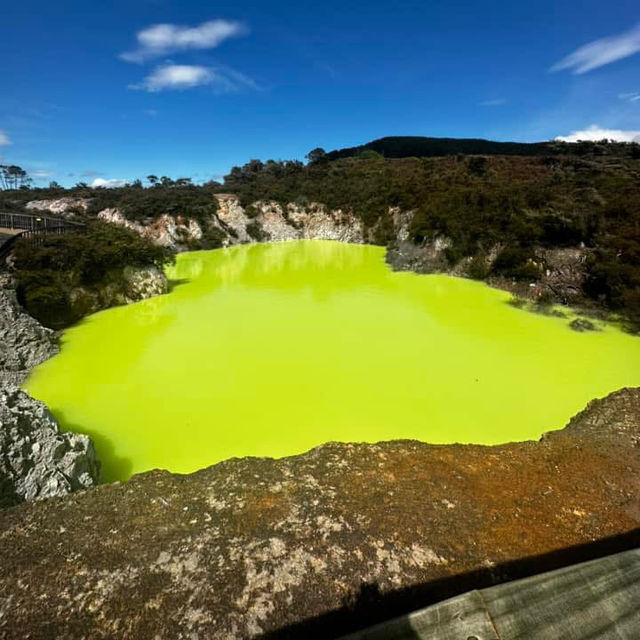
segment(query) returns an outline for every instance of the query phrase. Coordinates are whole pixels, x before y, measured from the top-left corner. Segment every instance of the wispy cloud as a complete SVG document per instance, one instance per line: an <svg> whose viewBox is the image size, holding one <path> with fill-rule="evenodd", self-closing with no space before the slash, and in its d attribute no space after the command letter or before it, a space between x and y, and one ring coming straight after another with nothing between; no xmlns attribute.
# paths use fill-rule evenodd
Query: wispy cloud
<svg viewBox="0 0 640 640"><path fill-rule="evenodd" d="M111 179L97 178L92 181L93 182L89 185L94 188L102 187L103 188L113 188L122 187L129 183L128 181L123 179Z"/></svg>
<svg viewBox="0 0 640 640"><path fill-rule="evenodd" d="M152 117L154 117L158 115L158 111L154 109L145 109L141 112L145 115Z"/></svg>
<svg viewBox="0 0 640 640"><path fill-rule="evenodd" d="M1 130L0 131L0 146L8 146L12 144L12 143L9 137L5 131Z"/></svg>
<svg viewBox="0 0 640 640"><path fill-rule="evenodd" d="M640 100L640 92L630 92L626 93L622 93L618 95L618 98L627 102L639 102Z"/></svg>
<svg viewBox="0 0 640 640"><path fill-rule="evenodd" d="M100 176L101 172L93 170L86 170L80 175L83 177L93 177Z"/></svg>
<svg viewBox="0 0 640 640"><path fill-rule="evenodd" d="M138 47L131 51L122 53L119 57L124 61L139 63L173 53L182 51L212 49L217 47L227 39L244 35L249 31L242 22L218 19L205 22L195 27L171 24L158 24L150 26L138 32L136 36L138 43Z"/></svg>
<svg viewBox="0 0 640 640"><path fill-rule="evenodd" d="M483 101L479 103L480 106L487 107L494 107L501 106L505 104L506 104L506 100L502 98L497 98L499 99L492 99Z"/></svg>
<svg viewBox="0 0 640 640"><path fill-rule="evenodd" d="M224 93L236 91L242 88L258 89L254 81L240 73L229 69L208 67L193 65L181 65L169 64L158 67L138 84L129 86L133 89L144 90L152 93L168 90L184 90L202 86L209 86L219 92Z"/></svg>
<svg viewBox="0 0 640 640"><path fill-rule="evenodd" d="M40 179L44 179L49 178L53 176L53 173L49 171L38 170L36 171L31 172L31 175L35 178Z"/></svg>
<svg viewBox="0 0 640 640"><path fill-rule="evenodd" d="M594 124L583 130L572 131L569 135L554 138L559 141L569 142L588 141L597 141L605 139L613 140L621 142L640 142L640 131L612 129L606 129Z"/></svg>
<svg viewBox="0 0 640 640"><path fill-rule="evenodd" d="M571 69L573 74L581 74L630 56L640 51L640 23L631 29L620 34L596 40L584 45L551 67L550 71L557 71Z"/></svg>

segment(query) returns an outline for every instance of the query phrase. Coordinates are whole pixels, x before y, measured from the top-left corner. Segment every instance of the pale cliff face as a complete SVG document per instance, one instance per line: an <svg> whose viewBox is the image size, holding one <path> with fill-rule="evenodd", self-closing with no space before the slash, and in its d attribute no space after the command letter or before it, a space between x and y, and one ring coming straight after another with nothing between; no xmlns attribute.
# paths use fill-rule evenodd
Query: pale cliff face
<svg viewBox="0 0 640 640"><path fill-rule="evenodd" d="M312 203L306 208L290 203L284 211L280 204L273 202L257 202L252 205L251 216L240 204L236 196L224 194L216 195L219 210L208 222L208 228L218 229L224 235L223 246L257 241L251 234L257 224L261 228L263 241L279 241L301 239L321 239L360 243L365 241L362 223L352 215L339 210L327 210L324 205ZM128 220L118 208L108 208L98 214L98 219L130 228L158 245L170 247L180 251L197 247L205 232L197 221L179 216L164 215L145 225Z"/></svg>
<svg viewBox="0 0 640 640"><path fill-rule="evenodd" d="M205 242L207 233L214 232L220 239L221 247L260 241L281 241L301 239L319 239L358 243L375 242L376 228L366 230L360 220L350 213L339 209L330 210L320 203L310 203L304 206L289 202L284 208L280 203L269 201L258 201L244 208L234 194L216 194L217 212L203 225L193 219L165 214L147 224L131 221L117 208L106 208L97 215L99 219L129 228L158 245L181 251L212 247ZM581 302L585 271L584 265L588 250L575 247L568 249L539 249L536 260L542 267L538 284L512 282L505 278L488 278L489 283L515 292L522 297L534 298L550 293L556 301L573 304ZM392 224L392 247L386 258L393 268L421 272L441 272L467 277L472 259L466 256L453 267L447 262L446 251L450 244L449 238L439 237L418 246L410 238L410 228L413 212L390 207L389 213ZM59 215L71 215L75 209L87 210L90 199L62 198L57 200L32 201L26 205L28 209L47 210ZM486 249L483 259L490 267L502 247L497 244Z"/></svg>
<svg viewBox="0 0 640 640"><path fill-rule="evenodd" d="M92 199L86 198L79 198L66 197L62 198L49 200L37 200L31 201L26 204L26 210L45 211L64 218L71 216L77 211L87 212L86 211Z"/></svg>

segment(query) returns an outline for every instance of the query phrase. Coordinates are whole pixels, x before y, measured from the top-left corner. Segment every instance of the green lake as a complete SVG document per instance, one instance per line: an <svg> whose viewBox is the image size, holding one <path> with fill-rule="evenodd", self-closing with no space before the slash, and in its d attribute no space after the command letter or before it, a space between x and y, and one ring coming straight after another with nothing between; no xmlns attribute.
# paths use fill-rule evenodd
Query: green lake
<svg viewBox="0 0 640 640"><path fill-rule="evenodd" d="M168 274L175 284L171 294L98 313L64 332L60 354L37 368L24 386L31 394L47 403L64 428L90 434L96 443L105 481L125 478L155 467L186 473L234 456L291 456L328 441L374 441L409 438L435 443L468 442L490 444L538 438L544 431L561 427L590 400L626 385L640 385L640 340L607 325L600 332L576 333L567 326L570 319L533 314L508 305L509 294L466 279L392 271L384 262L384 248L322 241L246 245L215 251L181 254Z"/></svg>

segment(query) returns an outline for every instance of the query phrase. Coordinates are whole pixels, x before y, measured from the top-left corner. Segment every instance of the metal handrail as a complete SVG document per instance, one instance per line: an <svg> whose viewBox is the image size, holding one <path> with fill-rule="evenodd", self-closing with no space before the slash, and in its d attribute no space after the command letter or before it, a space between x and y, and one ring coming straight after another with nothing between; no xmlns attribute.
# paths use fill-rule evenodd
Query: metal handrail
<svg viewBox="0 0 640 640"><path fill-rule="evenodd" d="M11 229L33 230L37 229L50 230L61 228L80 228L85 226L84 224L67 220L44 215L13 212L0 212L0 227Z"/></svg>
<svg viewBox="0 0 640 640"><path fill-rule="evenodd" d="M42 246L45 235L54 234L61 234L83 230L87 225L44 215L37 215L8 212L0 212L0 227L10 229L23 229L20 233L14 235L0 245L0 269L3 265L5 259L10 253L18 239L27 239L33 246Z"/></svg>

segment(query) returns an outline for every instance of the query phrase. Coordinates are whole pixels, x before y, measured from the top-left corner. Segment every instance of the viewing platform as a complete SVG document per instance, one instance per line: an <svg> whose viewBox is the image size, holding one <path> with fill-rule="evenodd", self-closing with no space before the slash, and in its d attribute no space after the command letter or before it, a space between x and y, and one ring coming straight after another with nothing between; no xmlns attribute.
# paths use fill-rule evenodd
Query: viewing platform
<svg viewBox="0 0 640 640"><path fill-rule="evenodd" d="M18 238L27 238L36 245L40 243L44 234L60 234L81 231L85 228L84 224L45 215L19 212L0 212L0 261L4 260L11 251Z"/></svg>

